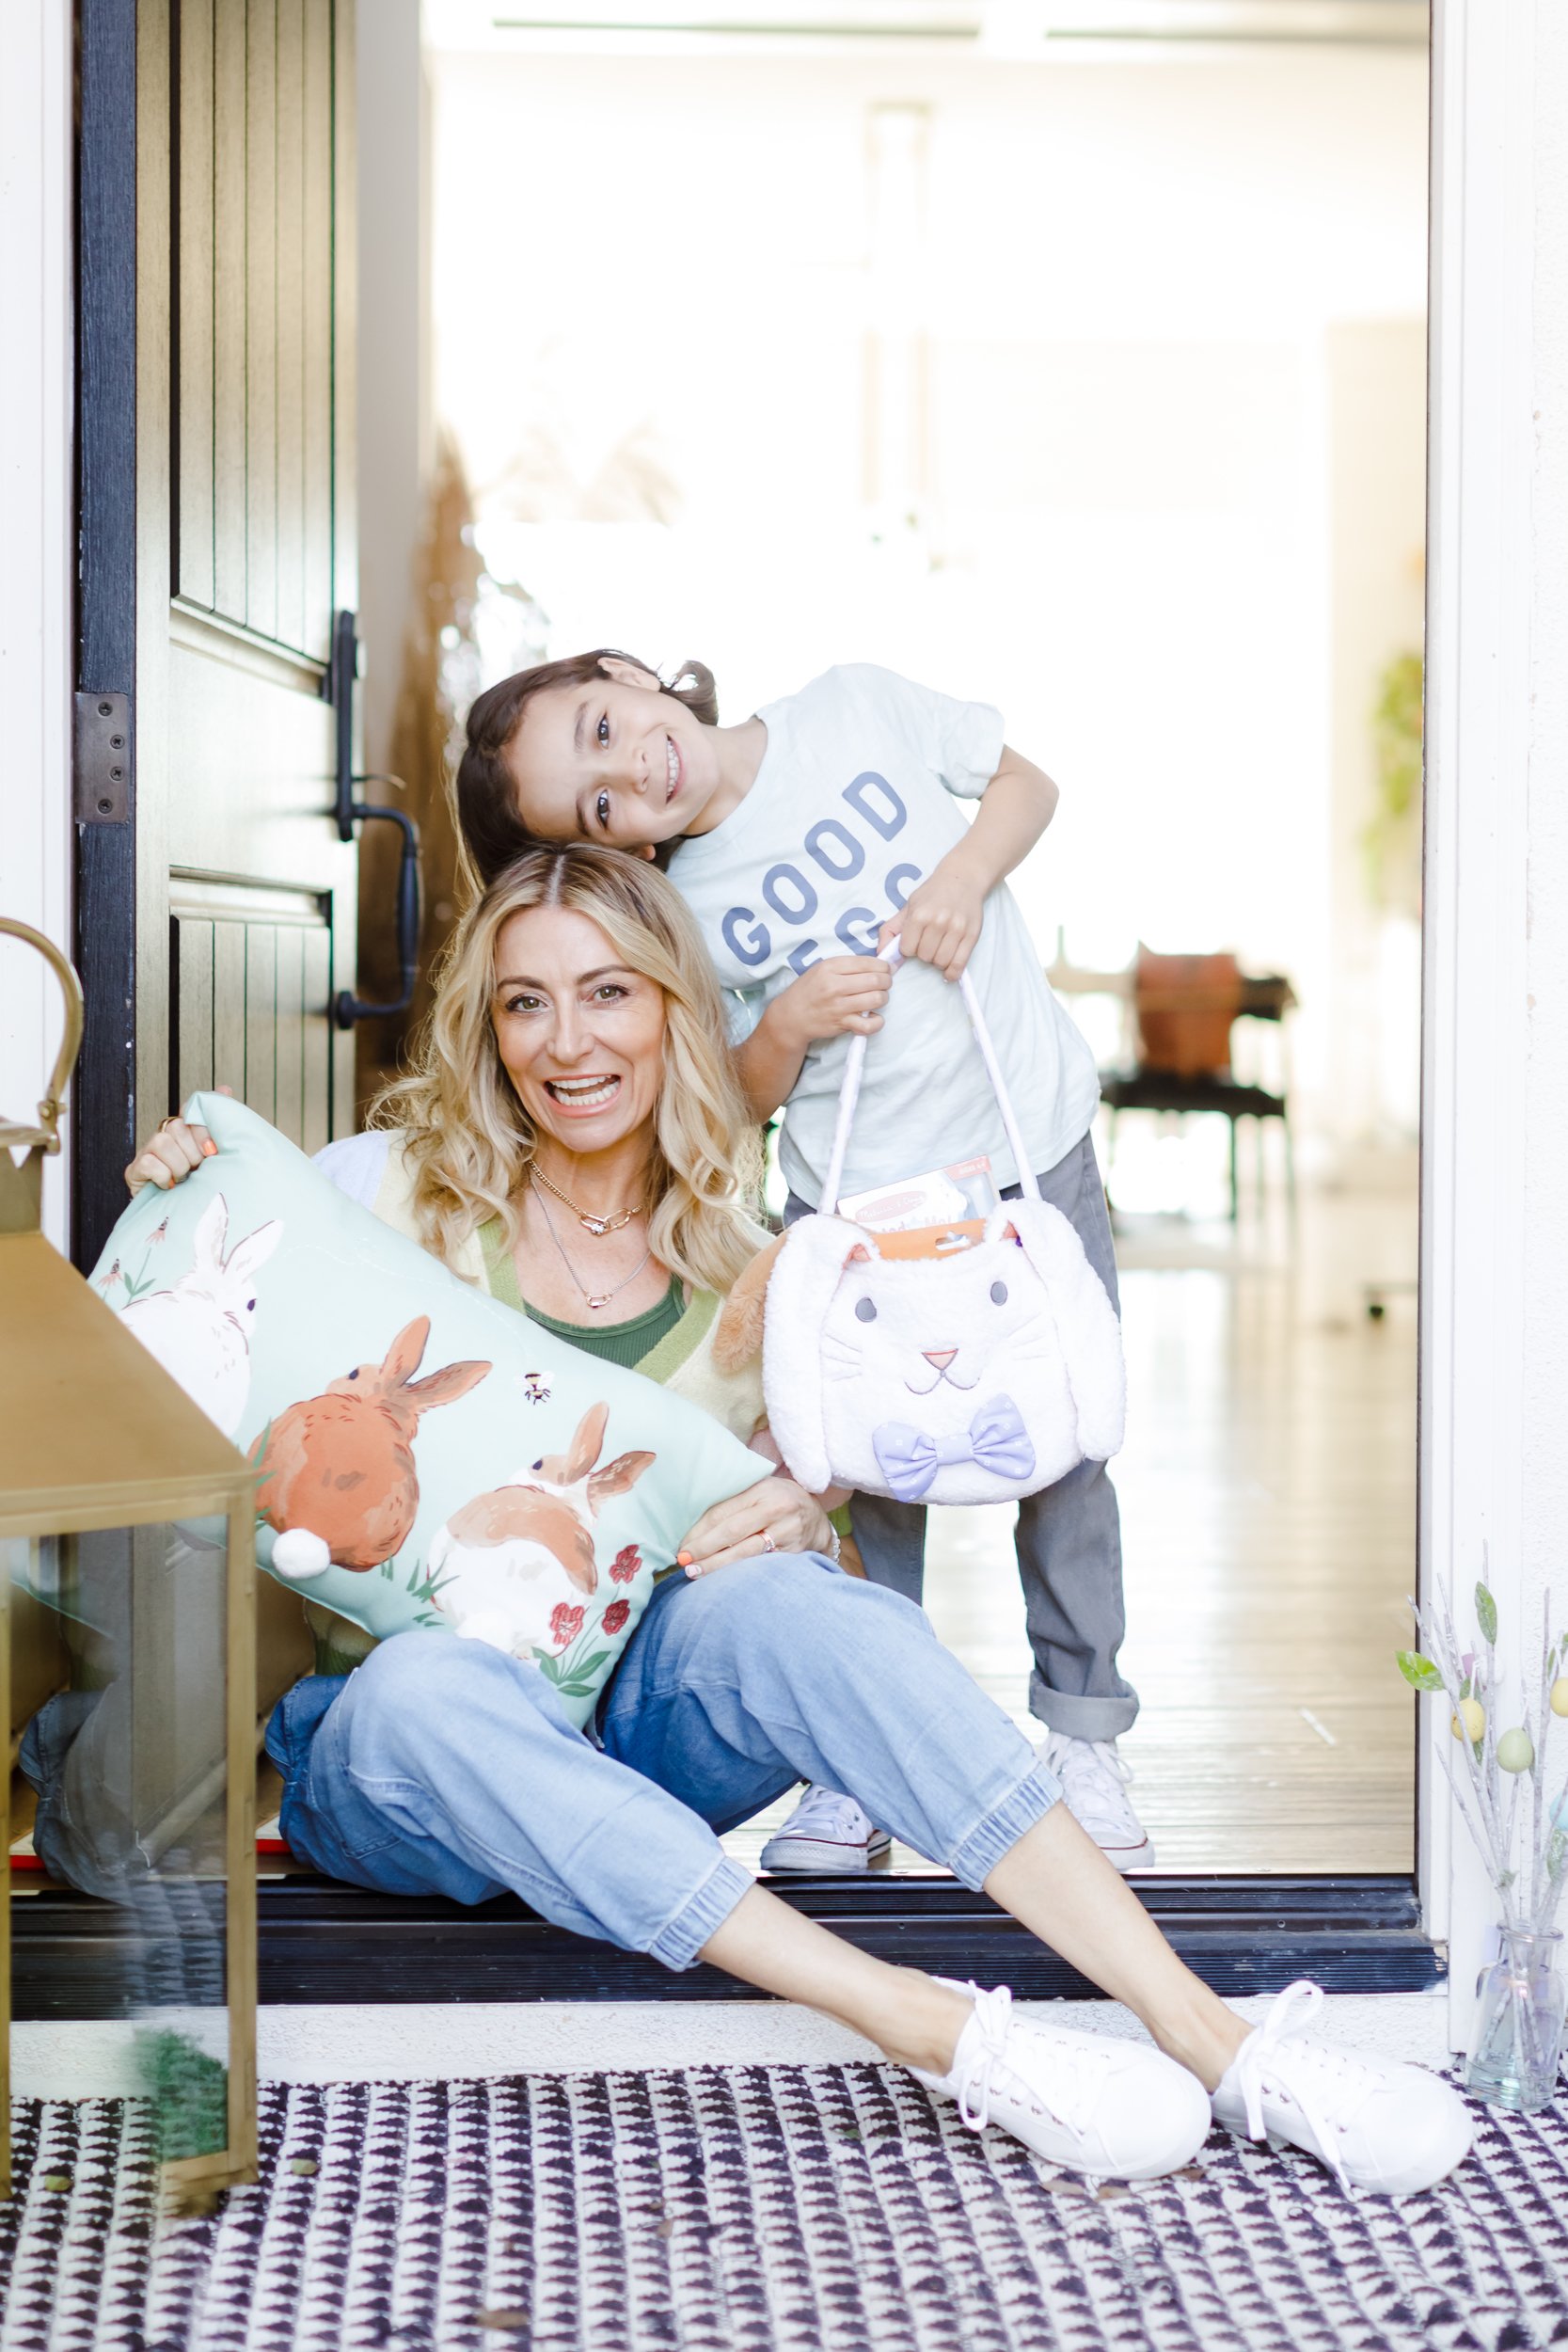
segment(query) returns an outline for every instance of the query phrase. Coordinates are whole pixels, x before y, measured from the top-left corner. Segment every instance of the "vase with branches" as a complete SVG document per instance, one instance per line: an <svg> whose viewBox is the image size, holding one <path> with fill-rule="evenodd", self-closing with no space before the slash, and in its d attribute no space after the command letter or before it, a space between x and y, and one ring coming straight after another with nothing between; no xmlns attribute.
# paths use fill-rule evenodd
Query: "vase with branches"
<svg viewBox="0 0 1568 2352"><path fill-rule="evenodd" d="M1447 1697L1455 1754L1440 1760L1491 1883L1498 1904L1498 1955L1482 1975L1480 2020L1465 2071L1468 2088L1493 2103L1528 2111L1546 2106L1556 2091L1567 1997L1559 1957L1563 1937L1555 1924L1568 1871L1568 1772L1552 1796L1550 1753L1555 1725L1568 1716L1568 1632L1552 1635L1549 1600L1544 1603L1540 1676L1533 1694L1519 1680L1516 1708L1497 1662L1498 1610L1483 1577L1475 1586L1476 1646L1461 1651L1449 1607L1441 1599L1424 1608L1411 1602L1422 1646L1398 1653L1399 1670L1417 1692Z"/></svg>

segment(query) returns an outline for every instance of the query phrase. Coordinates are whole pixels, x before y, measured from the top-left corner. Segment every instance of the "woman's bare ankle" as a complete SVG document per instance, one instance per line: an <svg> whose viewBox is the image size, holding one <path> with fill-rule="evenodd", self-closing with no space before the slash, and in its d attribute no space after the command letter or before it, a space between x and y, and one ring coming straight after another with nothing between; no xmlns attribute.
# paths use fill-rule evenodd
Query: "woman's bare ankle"
<svg viewBox="0 0 1568 2352"><path fill-rule="evenodd" d="M1252 2028L1236 2011L1218 2002L1205 2005L1201 2013L1147 2021L1160 2050L1192 2072L1212 2094Z"/></svg>
<svg viewBox="0 0 1568 2352"><path fill-rule="evenodd" d="M882 2010L875 2027L865 2026L889 2059L942 2077L950 2072L958 2041L974 2009L966 1993L943 1984L915 1970L899 1970L899 1992L892 2004Z"/></svg>

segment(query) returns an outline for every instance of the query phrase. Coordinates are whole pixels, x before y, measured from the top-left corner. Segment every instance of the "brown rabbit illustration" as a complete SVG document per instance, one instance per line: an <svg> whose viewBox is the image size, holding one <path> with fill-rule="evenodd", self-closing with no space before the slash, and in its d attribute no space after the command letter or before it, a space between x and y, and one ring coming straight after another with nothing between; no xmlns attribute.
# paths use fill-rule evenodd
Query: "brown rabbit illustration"
<svg viewBox="0 0 1568 2352"><path fill-rule="evenodd" d="M381 1363L365 1363L329 1384L324 1393L288 1406L273 1422L261 1466L265 1476L259 1492L261 1516L280 1535L273 1565L286 1575L318 1574L329 1562L355 1571L370 1570L391 1557L405 1541L418 1513L419 1483L413 1449L414 1432L423 1412L459 1400L485 1378L492 1368L488 1361L463 1360L414 1381L430 1332L429 1317L420 1316L400 1331Z"/></svg>
<svg viewBox="0 0 1568 2352"><path fill-rule="evenodd" d="M434 1604L460 1632L525 1658L547 1639L557 1608L595 1591L598 1581L592 1528L603 1500L630 1488L657 1458L652 1452L627 1452L597 1470L610 1407L599 1402L586 1411L564 1454L544 1456L505 1484L465 1503L435 1536L428 1558L432 1579L441 1583Z"/></svg>

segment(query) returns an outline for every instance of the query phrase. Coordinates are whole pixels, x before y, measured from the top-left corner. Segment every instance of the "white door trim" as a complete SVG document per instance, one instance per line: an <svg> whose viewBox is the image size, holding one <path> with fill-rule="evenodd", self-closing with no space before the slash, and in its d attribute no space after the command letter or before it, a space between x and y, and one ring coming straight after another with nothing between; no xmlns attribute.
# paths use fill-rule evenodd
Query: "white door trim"
<svg viewBox="0 0 1568 2352"><path fill-rule="evenodd" d="M1427 666L1425 990L1423 1059L1419 1555L1425 1595L1450 1597L1459 1630L1466 1630L1484 1547L1507 1641L1518 1634L1522 1604L1528 815L1532 591L1534 128L1532 0L1437 0L1433 10ZM1418 1870L1428 1928L1451 1948L1450 2035L1464 2042L1491 1895L1450 1798L1440 1758L1452 1753L1446 1708L1424 1706Z"/></svg>

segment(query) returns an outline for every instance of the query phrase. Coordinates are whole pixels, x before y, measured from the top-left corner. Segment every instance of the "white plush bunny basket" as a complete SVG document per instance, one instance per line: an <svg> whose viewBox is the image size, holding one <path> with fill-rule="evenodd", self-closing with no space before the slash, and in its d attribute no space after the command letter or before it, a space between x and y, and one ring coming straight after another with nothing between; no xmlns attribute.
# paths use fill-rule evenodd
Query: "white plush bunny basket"
<svg viewBox="0 0 1568 2352"><path fill-rule="evenodd" d="M882 1235L830 1213L803 1217L786 1232L768 1279L764 1327L764 1385L770 1429L791 1474L814 1493L834 1485L919 1503L965 1504L1010 1500L1054 1484L1085 1458L1108 1459L1123 1442L1125 1376L1117 1315L1069 1218L1042 1200L968 973L958 983L996 1097L1025 1195L985 1220ZM847 1054L823 1201L836 1204L868 1041L857 1036Z"/></svg>

